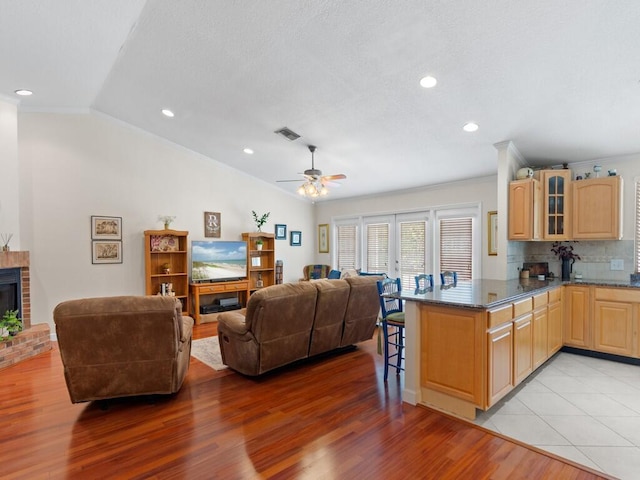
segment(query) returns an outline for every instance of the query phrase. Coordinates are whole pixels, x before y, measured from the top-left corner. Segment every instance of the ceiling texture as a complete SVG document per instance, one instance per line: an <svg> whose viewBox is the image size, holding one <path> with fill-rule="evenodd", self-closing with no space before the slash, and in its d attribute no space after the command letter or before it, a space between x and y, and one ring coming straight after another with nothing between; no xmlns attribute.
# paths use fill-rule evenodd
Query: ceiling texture
<svg viewBox="0 0 640 480"><path fill-rule="evenodd" d="M0 5L0 96L19 101L19 111L62 112L98 111L235 168L293 194L299 183L276 181L303 178L298 174L311 167L310 143L317 146L314 166L326 175L342 173L348 177L324 199L346 198L496 174L497 163L496 143L510 139L531 165L554 165L640 152L640 0L493 0L489 2L469 0L1 0ZM293 142L273 132L286 126L301 136ZM427 74L439 81L433 89L422 88L418 82ZM480 126L475 133L463 132L462 126L471 120ZM23 88L35 92L29 97L17 97L13 91ZM160 114L163 107L175 112L174 119Z"/></svg>

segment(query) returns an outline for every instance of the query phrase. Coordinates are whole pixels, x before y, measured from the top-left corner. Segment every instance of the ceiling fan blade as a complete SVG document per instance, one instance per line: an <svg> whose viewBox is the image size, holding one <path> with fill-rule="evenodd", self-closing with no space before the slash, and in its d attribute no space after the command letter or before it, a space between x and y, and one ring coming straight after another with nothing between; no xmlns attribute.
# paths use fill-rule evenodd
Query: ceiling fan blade
<svg viewBox="0 0 640 480"><path fill-rule="evenodd" d="M337 174L333 175L329 175L323 176L321 178L322 181L326 181L343 180L347 178L346 175L342 174Z"/></svg>
<svg viewBox="0 0 640 480"><path fill-rule="evenodd" d="M330 181L322 180L321 182L323 186L328 187L334 188L335 187L339 187L342 185L339 183L334 181Z"/></svg>
<svg viewBox="0 0 640 480"><path fill-rule="evenodd" d="M297 179L293 180L276 180L277 184L279 182L298 182L298 183L302 181L301 179Z"/></svg>

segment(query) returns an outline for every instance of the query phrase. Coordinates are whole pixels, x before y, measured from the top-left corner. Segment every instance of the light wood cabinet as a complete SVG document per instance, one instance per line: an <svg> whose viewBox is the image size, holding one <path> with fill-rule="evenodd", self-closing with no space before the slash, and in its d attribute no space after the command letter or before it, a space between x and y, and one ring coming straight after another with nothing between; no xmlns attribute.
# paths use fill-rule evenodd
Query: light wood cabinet
<svg viewBox="0 0 640 480"><path fill-rule="evenodd" d="M572 235L574 239L596 239L601 240L622 238L622 200L623 182L621 176L613 176L601 178L587 179L573 182L572 186L573 208L573 214Z"/></svg>
<svg viewBox="0 0 640 480"><path fill-rule="evenodd" d="M513 386L513 367L514 363L513 356L513 324L510 321L488 332L488 405L490 406L494 404L512 390Z"/></svg>
<svg viewBox="0 0 640 480"><path fill-rule="evenodd" d="M638 334L638 326L637 311L640 304L640 291L634 290L603 288L595 287L594 292L594 348L599 351L609 353L626 356L639 356L634 340Z"/></svg>
<svg viewBox="0 0 640 480"><path fill-rule="evenodd" d="M242 239L247 242L247 262L249 289L251 293L261 288L271 286L276 284L276 277L275 272L276 268L275 251L275 237L274 233L256 232L242 233ZM258 240L262 241L262 246L258 247Z"/></svg>
<svg viewBox="0 0 640 480"><path fill-rule="evenodd" d="M514 386L516 386L533 372L533 343L532 314L528 313L518 318L513 321L514 329Z"/></svg>
<svg viewBox="0 0 640 480"><path fill-rule="evenodd" d="M189 306L188 237L188 231L165 230L148 230L144 232L145 264L145 295L155 295L163 293L169 284L176 297L181 299L183 314L188 316Z"/></svg>
<svg viewBox="0 0 640 480"><path fill-rule="evenodd" d="M547 292L533 296L534 306L532 321L533 349L533 369L535 370L545 362L548 358L548 313L547 309L548 297Z"/></svg>
<svg viewBox="0 0 640 480"><path fill-rule="evenodd" d="M541 225L542 191L540 181L532 178L530 179L511 181L509 187L509 203L508 226L508 234L509 240L537 240L541 239Z"/></svg>
<svg viewBox="0 0 640 480"><path fill-rule="evenodd" d="M540 174L543 191L544 200L543 217L542 223L543 233L542 235L545 240L562 241L571 239L571 184L572 174L571 170L565 169L563 170L542 170Z"/></svg>
<svg viewBox="0 0 640 480"><path fill-rule="evenodd" d="M590 288L589 286L583 286L569 285L564 287L564 319L563 340L565 345L583 348L592 348L591 333L591 329Z"/></svg>
<svg viewBox="0 0 640 480"><path fill-rule="evenodd" d="M549 302L547 310L548 314L547 345L547 357L550 357L560 350L563 344L563 316L562 293L562 288L559 287L548 292L549 298Z"/></svg>

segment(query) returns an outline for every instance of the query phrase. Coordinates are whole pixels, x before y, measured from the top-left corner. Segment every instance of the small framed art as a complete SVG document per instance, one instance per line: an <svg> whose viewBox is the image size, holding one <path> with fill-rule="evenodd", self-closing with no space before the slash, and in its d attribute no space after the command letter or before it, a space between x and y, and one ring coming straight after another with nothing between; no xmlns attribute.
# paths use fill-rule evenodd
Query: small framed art
<svg viewBox="0 0 640 480"><path fill-rule="evenodd" d="M318 243L319 253L329 253L329 224L320 224L318 227Z"/></svg>
<svg viewBox="0 0 640 480"><path fill-rule="evenodd" d="M293 246L301 246L301 231L291 231L290 236L290 245Z"/></svg>
<svg viewBox="0 0 640 480"><path fill-rule="evenodd" d="M221 212L204 212L204 225L205 237L214 238L221 238Z"/></svg>
<svg viewBox="0 0 640 480"><path fill-rule="evenodd" d="M275 227L275 240L284 239L286 240L287 236L287 226L283 224L276 224Z"/></svg>
<svg viewBox="0 0 640 480"><path fill-rule="evenodd" d="M98 216L91 216L91 236L92 240L122 240L122 217Z"/></svg>
<svg viewBox="0 0 640 480"><path fill-rule="evenodd" d="M122 241L98 240L94 240L92 243L92 264L113 264L122 263Z"/></svg>

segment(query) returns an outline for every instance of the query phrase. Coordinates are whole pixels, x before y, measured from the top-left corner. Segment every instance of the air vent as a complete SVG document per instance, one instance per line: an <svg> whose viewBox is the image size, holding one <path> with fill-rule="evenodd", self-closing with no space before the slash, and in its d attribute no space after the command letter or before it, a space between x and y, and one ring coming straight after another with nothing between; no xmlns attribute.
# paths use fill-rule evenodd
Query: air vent
<svg viewBox="0 0 640 480"><path fill-rule="evenodd" d="M301 137L299 135L288 128L287 127L283 127L283 128L274 132L275 133L283 136L288 139L288 140L293 141Z"/></svg>

